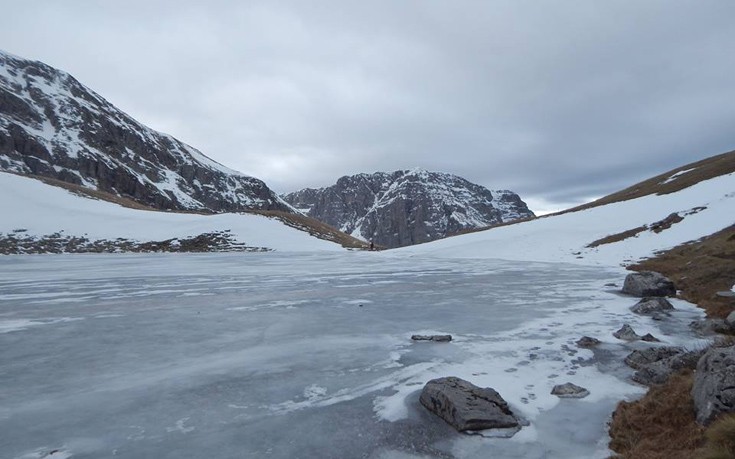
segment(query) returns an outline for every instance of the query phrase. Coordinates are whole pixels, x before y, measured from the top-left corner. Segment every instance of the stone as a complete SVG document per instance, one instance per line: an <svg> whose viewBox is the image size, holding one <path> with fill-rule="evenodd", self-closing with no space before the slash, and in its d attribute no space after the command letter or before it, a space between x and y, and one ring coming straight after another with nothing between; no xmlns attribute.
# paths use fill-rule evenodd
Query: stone
<svg viewBox="0 0 735 459"><path fill-rule="evenodd" d="M697 365L692 392L695 407L697 423L707 426L721 414L735 412L735 345L725 348L710 348L699 361Z"/></svg>
<svg viewBox="0 0 735 459"><path fill-rule="evenodd" d="M551 392L552 395L555 395L561 398L583 398L589 395L591 393L586 389L576 385L570 382L563 384L554 386Z"/></svg>
<svg viewBox="0 0 735 459"><path fill-rule="evenodd" d="M730 333L732 329L731 328L724 319L710 318L691 322L689 326L696 333L702 336L709 336L718 333Z"/></svg>
<svg viewBox="0 0 735 459"><path fill-rule="evenodd" d="M613 336L619 339L629 341L633 341L638 340L641 338L632 328L629 324L624 324L619 330L613 333Z"/></svg>
<svg viewBox="0 0 735 459"><path fill-rule="evenodd" d="M583 336L583 337L576 341L577 346L583 348L589 348L594 347L600 344L602 342L601 341L595 338L587 336Z"/></svg>
<svg viewBox="0 0 735 459"><path fill-rule="evenodd" d="M687 352L678 348L659 348L662 349L679 350L680 352L664 358L645 364L641 364L636 368L640 369L633 375L632 379L637 382L648 386L665 383L669 378L673 374L684 369L688 369L692 370L696 368L698 362L705 351L693 351Z"/></svg>
<svg viewBox="0 0 735 459"><path fill-rule="evenodd" d="M503 429L520 427L521 423L498 392L491 388L481 388L469 382L457 377L444 377L429 381L424 387L420 396L420 403L430 411L437 415L457 430L463 432L499 428Z"/></svg>
<svg viewBox="0 0 735 459"><path fill-rule="evenodd" d="M411 335L411 339L415 341L427 341L444 342L448 342L452 341L452 335Z"/></svg>
<svg viewBox="0 0 735 459"><path fill-rule="evenodd" d="M725 320L725 324L729 326L730 328L735 329L735 311L734 311L730 313Z"/></svg>
<svg viewBox="0 0 735 459"><path fill-rule="evenodd" d="M660 342L660 340L651 334L650 333L646 333L648 334L644 335L640 338L642 341L649 342Z"/></svg>
<svg viewBox="0 0 735 459"><path fill-rule="evenodd" d="M672 296L676 294L676 289L672 281L661 274L651 271L641 271L643 272L632 273L626 276L623 287L622 292L633 296L642 297L657 297Z"/></svg>
<svg viewBox="0 0 735 459"><path fill-rule="evenodd" d="M674 308L672 304L665 298L661 297L645 297L633 306L631 307L631 311L637 314L646 315L651 315L673 310Z"/></svg>
<svg viewBox="0 0 735 459"><path fill-rule="evenodd" d="M624 360L625 364L634 369L640 369L655 362L675 356L684 352L683 348L675 347L653 347L632 351Z"/></svg>

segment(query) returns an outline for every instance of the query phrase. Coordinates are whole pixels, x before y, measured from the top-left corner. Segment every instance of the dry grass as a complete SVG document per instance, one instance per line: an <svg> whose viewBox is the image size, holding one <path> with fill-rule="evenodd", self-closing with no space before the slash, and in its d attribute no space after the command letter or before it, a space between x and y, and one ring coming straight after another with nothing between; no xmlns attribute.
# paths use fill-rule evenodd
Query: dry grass
<svg viewBox="0 0 735 459"><path fill-rule="evenodd" d="M610 448L626 459L691 459L704 441L704 429L696 424L694 407L690 392L694 381L691 371L670 377L666 384L653 387L641 400L634 402L620 402L613 416L610 426L611 443Z"/></svg>
<svg viewBox="0 0 735 459"><path fill-rule="evenodd" d="M663 195L676 192L708 179L735 172L735 150L683 166L677 168L644 181L590 203L560 212L559 214L578 211L609 204L634 199L653 194ZM680 172L685 172L667 183L669 178Z"/></svg>
<svg viewBox="0 0 735 459"><path fill-rule="evenodd" d="M705 433L706 441L705 447L696 455L696 459L730 459L735 458L735 414L730 414L721 418L710 426Z"/></svg>
<svg viewBox="0 0 735 459"><path fill-rule="evenodd" d="M261 215L277 219L287 225L300 230L308 232L309 234L318 238L338 243L347 248L368 249L369 244L340 231L329 225L313 218L299 214L294 214L282 211L251 211L250 213ZM376 249L383 249L381 246Z"/></svg>
<svg viewBox="0 0 735 459"><path fill-rule="evenodd" d="M659 254L653 258L642 261L628 268L635 271L648 270L660 272L674 281L683 298L702 307L710 317L723 318L735 309L735 298L718 297L717 292L729 290L735 281L735 224L700 240L686 243Z"/></svg>

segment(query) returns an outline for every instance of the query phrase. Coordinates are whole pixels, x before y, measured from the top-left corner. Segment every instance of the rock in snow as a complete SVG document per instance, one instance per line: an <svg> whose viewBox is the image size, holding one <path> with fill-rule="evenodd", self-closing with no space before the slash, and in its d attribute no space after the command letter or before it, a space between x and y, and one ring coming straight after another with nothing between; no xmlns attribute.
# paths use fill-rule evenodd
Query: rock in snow
<svg viewBox="0 0 735 459"><path fill-rule="evenodd" d="M676 294L676 290L673 282L661 274L650 271L639 272L628 274L625 279L622 292L631 295L639 297L655 297L672 296Z"/></svg>
<svg viewBox="0 0 735 459"><path fill-rule="evenodd" d="M699 361L696 370L692 394L695 406L697 422L703 425L708 425L721 414L735 412L735 345L725 348L710 348Z"/></svg>
<svg viewBox="0 0 735 459"><path fill-rule="evenodd" d="M386 247L406 246L438 239L463 230L485 227L496 224L534 216L517 194L506 190L492 191L452 174L430 172L420 169L385 172L341 177L335 185L326 188L302 190L282 196L286 201L309 216L331 225L345 232Z"/></svg>
<svg viewBox="0 0 735 459"><path fill-rule="evenodd" d="M641 339L641 336L636 333L629 324L624 324L619 330L613 333L613 336L619 339L629 341L633 341Z"/></svg>
<svg viewBox="0 0 735 459"><path fill-rule="evenodd" d="M551 392L552 395L555 395L561 398L583 398L589 395L591 393L586 389L576 385L570 382L563 384L554 386Z"/></svg>
<svg viewBox="0 0 735 459"><path fill-rule="evenodd" d="M411 339L415 341L427 341L444 342L448 342L452 341L452 335L411 335Z"/></svg>
<svg viewBox="0 0 735 459"><path fill-rule="evenodd" d="M420 401L423 406L443 419L458 431L473 431L497 428L515 428L520 427L520 421L509 408L507 403L493 388L480 388L465 380L455 377L445 377L429 381L422 390Z"/></svg>
<svg viewBox="0 0 735 459"><path fill-rule="evenodd" d="M579 347L586 348L590 348L596 346L601 343L601 341L595 338L587 336L583 336L583 337L576 341L577 346Z"/></svg>
<svg viewBox="0 0 735 459"><path fill-rule="evenodd" d="M660 313L674 309L673 305L665 298L661 297L645 297L633 306L631 308L632 312L643 315L652 315L656 313Z"/></svg>

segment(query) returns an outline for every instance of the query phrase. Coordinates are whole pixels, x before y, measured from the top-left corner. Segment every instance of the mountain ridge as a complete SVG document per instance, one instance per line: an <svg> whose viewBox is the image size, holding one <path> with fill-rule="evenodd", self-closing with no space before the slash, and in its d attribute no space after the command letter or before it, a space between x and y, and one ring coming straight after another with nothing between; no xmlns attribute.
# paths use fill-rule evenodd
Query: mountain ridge
<svg viewBox="0 0 735 459"><path fill-rule="evenodd" d="M31 61L0 50L0 170L51 178L124 197L155 209L212 212L234 212L252 210L274 210L290 212L295 211L260 180L225 167L194 148L167 134L156 131L137 121L82 84L68 73L38 61Z"/></svg>
<svg viewBox="0 0 735 459"><path fill-rule="evenodd" d="M283 195L283 199L302 212L354 236L388 247L412 245L442 238L469 228L475 228L534 216L518 195L508 190L490 190L453 174L438 172L430 172L420 168L387 172L364 173L340 177L334 185L321 188L308 188Z"/></svg>

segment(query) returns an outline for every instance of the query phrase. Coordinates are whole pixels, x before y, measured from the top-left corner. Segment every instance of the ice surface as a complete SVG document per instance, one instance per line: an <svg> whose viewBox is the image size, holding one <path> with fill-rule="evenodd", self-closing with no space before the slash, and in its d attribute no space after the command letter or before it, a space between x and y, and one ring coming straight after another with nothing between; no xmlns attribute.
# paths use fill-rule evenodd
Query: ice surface
<svg viewBox="0 0 735 459"><path fill-rule="evenodd" d="M603 286L623 279L624 271L566 264L394 257L372 252L195 254L8 256L0 258L0 340L0 457L17 458L43 457L52 451L70 458L307 457L333 458L498 457L579 458L606 457L606 422L618 399L639 395L643 389L626 381L631 372L619 362L632 347L650 344L622 343L610 334L626 321L640 333L651 332L668 344L687 345L686 323L701 312L680 300L671 322L663 325L628 311L634 301ZM418 404L418 392L430 378L449 375L461 376L478 385L494 387L531 424L510 440L460 435ZM591 390L585 400L563 401L549 394L553 385L570 381ZM452 343L416 343L409 340L412 333L451 333ZM572 344L584 334L603 340L595 352Z"/></svg>

